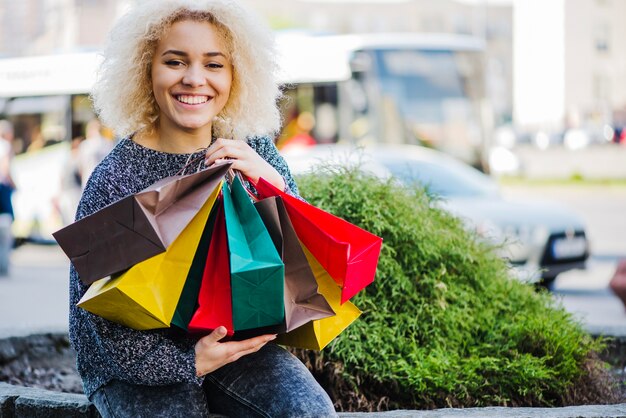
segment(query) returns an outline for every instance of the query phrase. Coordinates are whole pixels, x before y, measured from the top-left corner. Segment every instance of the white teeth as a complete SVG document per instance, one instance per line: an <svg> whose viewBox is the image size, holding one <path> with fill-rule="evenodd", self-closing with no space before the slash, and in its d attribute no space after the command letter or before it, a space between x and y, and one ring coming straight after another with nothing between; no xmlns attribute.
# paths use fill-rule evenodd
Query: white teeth
<svg viewBox="0 0 626 418"><path fill-rule="evenodd" d="M175 97L179 101L186 104L193 104L191 105L201 104L206 102L210 99L209 98L208 96L201 96L183 95L179 95Z"/></svg>

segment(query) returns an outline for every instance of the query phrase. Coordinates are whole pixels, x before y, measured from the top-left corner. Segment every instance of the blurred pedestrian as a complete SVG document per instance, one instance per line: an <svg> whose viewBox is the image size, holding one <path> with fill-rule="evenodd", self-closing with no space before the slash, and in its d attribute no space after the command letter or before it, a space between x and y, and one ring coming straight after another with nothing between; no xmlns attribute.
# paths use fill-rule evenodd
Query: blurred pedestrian
<svg viewBox="0 0 626 418"><path fill-rule="evenodd" d="M618 264L610 281L609 286L612 291L620 300L626 308L626 259L618 260Z"/></svg>
<svg viewBox="0 0 626 418"><path fill-rule="evenodd" d="M0 120L0 276L6 276L9 271L9 263L10 253L13 246L13 237L11 229L14 217L12 201L12 195L15 189L15 185L11 173L11 166L13 158L13 145L14 133L13 126L8 120Z"/></svg>
<svg viewBox="0 0 626 418"><path fill-rule="evenodd" d="M95 168L106 156L113 148L114 144L113 140L107 138L102 135L102 128L98 119L91 119L86 126L85 139L79 144L77 158L78 171L82 187L84 187L91 174Z"/></svg>
<svg viewBox="0 0 626 418"><path fill-rule="evenodd" d="M297 116L294 121L295 125L290 136L286 138L279 147L281 151L286 152L313 146L317 143L315 139L311 134L311 132L315 125L315 119L311 112L305 111Z"/></svg>
<svg viewBox="0 0 626 418"><path fill-rule="evenodd" d="M80 144L84 141L84 137L74 137L71 142L70 154L63 166L61 173L59 194L55 198L55 202L58 212L60 213L63 225L67 225L73 222L78 204L82 193L82 184L78 166L79 158L78 154Z"/></svg>

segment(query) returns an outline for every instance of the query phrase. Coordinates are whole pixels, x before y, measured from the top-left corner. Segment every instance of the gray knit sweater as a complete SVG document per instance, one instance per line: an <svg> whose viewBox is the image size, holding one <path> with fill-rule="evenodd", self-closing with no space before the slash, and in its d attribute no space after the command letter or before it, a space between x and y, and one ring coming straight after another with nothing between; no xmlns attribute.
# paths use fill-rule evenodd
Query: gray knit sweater
<svg viewBox="0 0 626 418"><path fill-rule="evenodd" d="M99 388L114 379L136 384L151 385L164 385L179 382L202 382L195 374L195 360L194 341L190 339L173 339L167 330L138 331L106 320L75 306L87 289L80 280L74 267L70 265L70 294L69 331L71 343L77 354L77 367L83 381L84 392L89 397ZM77 210L76 219L81 219L118 200L142 190L162 178L177 174L189 159L190 154L171 154L148 149L127 138L122 140L96 168L87 183ZM247 140L251 147L284 177L288 193L298 196L297 187L284 160L269 137L254 137ZM201 157L202 151L190 157Z"/></svg>

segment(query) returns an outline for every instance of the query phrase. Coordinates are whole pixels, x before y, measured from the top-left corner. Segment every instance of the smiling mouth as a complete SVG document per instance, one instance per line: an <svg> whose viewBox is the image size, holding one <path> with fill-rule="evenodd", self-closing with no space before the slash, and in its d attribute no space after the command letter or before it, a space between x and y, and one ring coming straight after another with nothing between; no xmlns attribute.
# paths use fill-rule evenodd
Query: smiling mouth
<svg viewBox="0 0 626 418"><path fill-rule="evenodd" d="M177 101L178 101L185 104L193 105L197 105L205 103L209 101L210 97L208 96L186 95L176 95L175 97Z"/></svg>

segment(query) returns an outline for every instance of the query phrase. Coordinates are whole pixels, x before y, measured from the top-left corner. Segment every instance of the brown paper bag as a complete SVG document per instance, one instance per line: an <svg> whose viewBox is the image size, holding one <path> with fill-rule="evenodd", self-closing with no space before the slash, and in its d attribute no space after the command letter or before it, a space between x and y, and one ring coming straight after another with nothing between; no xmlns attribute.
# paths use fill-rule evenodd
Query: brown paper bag
<svg viewBox="0 0 626 418"><path fill-rule="evenodd" d="M121 272L138 263L163 252L178 236L193 218L220 183L232 163L225 162L193 174L172 176L163 179L140 192L122 199L54 233L54 237L73 263L83 283L88 284L115 273Z"/></svg>
<svg viewBox="0 0 626 418"><path fill-rule="evenodd" d="M318 291L318 285L305 255L301 247L284 205L280 197L271 197L255 203L257 209L262 218L285 265L285 290L284 294L285 314L285 321L284 328L279 332L289 332L311 321L336 315L326 300Z"/></svg>

